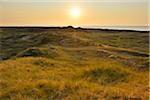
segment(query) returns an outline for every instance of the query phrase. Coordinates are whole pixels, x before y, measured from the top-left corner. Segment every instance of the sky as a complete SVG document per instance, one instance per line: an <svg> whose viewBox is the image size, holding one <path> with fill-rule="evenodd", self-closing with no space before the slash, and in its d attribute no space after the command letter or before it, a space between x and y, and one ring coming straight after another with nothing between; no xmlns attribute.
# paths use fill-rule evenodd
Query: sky
<svg viewBox="0 0 150 100"><path fill-rule="evenodd" d="M52 26L65 26L69 25L76 26L94 26L92 25L99 26L147 26L148 24L148 0L0 0L0 26Z"/></svg>

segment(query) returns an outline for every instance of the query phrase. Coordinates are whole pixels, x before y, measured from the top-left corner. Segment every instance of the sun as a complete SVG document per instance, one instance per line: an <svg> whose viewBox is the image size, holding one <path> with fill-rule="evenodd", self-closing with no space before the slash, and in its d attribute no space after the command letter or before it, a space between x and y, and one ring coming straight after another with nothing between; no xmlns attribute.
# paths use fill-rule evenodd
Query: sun
<svg viewBox="0 0 150 100"><path fill-rule="evenodd" d="M75 7L71 9L70 12L71 16L74 18L78 18L80 16L81 12L79 8L77 7Z"/></svg>

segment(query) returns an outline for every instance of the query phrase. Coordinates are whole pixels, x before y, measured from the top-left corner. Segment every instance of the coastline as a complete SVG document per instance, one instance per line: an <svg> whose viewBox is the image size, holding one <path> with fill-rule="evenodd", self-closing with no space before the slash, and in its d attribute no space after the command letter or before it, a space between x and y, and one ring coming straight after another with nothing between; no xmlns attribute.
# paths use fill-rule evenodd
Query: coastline
<svg viewBox="0 0 150 100"><path fill-rule="evenodd" d="M140 26L135 27L133 26L131 27L127 26L129 27L125 27L121 26L123 27L111 26L92 26L94 27L90 26L92 27L88 26L80 26L82 27L78 26L80 27L76 26L0 26L0 28L40 28L44 29L42 28L47 29L55 28L60 29L68 28L77 29L89 30L93 30L108 31L118 31L133 32L150 32L150 27L146 27L146 26L142 28L140 28Z"/></svg>

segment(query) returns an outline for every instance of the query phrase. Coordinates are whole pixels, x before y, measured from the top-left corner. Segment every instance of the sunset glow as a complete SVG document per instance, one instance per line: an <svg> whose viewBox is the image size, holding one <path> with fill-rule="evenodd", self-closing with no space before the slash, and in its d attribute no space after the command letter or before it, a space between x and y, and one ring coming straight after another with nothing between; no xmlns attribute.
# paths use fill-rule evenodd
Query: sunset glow
<svg viewBox="0 0 150 100"><path fill-rule="evenodd" d="M42 25L46 26L73 25L79 25L77 26L83 25L87 25L94 26L92 25L101 26L147 26L148 22L148 9L147 0L126 0L128 1L120 0L99 0L93 1L87 0L63 0L63 3L59 0L44 0L37 2L37 0L25 0L27 1L21 0L8 0L6 1L0 0L0 25L4 25L8 26L19 25L27 26L29 25L34 26L38 25L42 26ZM73 2L68 2L71 1ZM102 1L104 2L99 2Z"/></svg>
<svg viewBox="0 0 150 100"><path fill-rule="evenodd" d="M72 17L77 18L79 17L81 13L79 8L75 7L73 8L72 8L70 12Z"/></svg>

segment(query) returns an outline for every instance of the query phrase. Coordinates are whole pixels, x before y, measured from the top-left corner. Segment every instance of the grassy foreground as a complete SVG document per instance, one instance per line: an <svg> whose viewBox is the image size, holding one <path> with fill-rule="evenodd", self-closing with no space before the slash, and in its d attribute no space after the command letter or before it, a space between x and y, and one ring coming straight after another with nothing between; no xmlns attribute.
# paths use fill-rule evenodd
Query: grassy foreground
<svg viewBox="0 0 150 100"><path fill-rule="evenodd" d="M130 99L139 100L148 100L149 94L149 67L148 40L149 36L148 32L119 31L102 30L78 29L69 27L65 28L0 28L1 47L0 58L0 100L33 100L37 99L44 100L102 100L104 99L109 100L132 100Z"/></svg>

